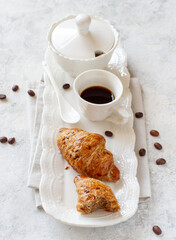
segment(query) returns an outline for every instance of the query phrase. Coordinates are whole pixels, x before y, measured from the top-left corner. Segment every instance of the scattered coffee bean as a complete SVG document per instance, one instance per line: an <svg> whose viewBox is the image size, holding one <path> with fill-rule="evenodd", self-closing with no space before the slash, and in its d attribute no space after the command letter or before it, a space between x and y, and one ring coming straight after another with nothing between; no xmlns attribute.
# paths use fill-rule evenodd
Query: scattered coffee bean
<svg viewBox="0 0 176 240"><path fill-rule="evenodd" d="M0 94L0 98L1 100L6 99L6 95L2 94Z"/></svg>
<svg viewBox="0 0 176 240"><path fill-rule="evenodd" d="M138 118L142 118L143 117L143 113L141 112L137 112L136 114L135 112L135 117Z"/></svg>
<svg viewBox="0 0 176 240"><path fill-rule="evenodd" d="M159 226L153 226L153 231L156 235L160 235L162 232L162 231Z"/></svg>
<svg viewBox="0 0 176 240"><path fill-rule="evenodd" d="M32 90L28 90L28 94L32 97L36 96L35 95L35 92Z"/></svg>
<svg viewBox="0 0 176 240"><path fill-rule="evenodd" d="M95 53L95 57L97 57L103 54L104 54L104 52L100 50L96 50Z"/></svg>
<svg viewBox="0 0 176 240"><path fill-rule="evenodd" d="M156 130L152 130L151 129L150 134L155 137L159 136L159 132Z"/></svg>
<svg viewBox="0 0 176 240"><path fill-rule="evenodd" d="M159 143L154 143L155 148L159 150L163 149L162 148L162 145Z"/></svg>
<svg viewBox="0 0 176 240"><path fill-rule="evenodd" d="M0 142L2 143L6 143L7 141L7 137L3 136L4 137L0 137Z"/></svg>
<svg viewBox="0 0 176 240"><path fill-rule="evenodd" d="M66 165L65 170L68 170L69 168L69 166L67 166Z"/></svg>
<svg viewBox="0 0 176 240"><path fill-rule="evenodd" d="M67 83L63 85L63 89L69 89L70 88L70 84Z"/></svg>
<svg viewBox="0 0 176 240"><path fill-rule="evenodd" d="M12 88L12 89L15 93L19 88L19 86L18 85L14 85Z"/></svg>
<svg viewBox="0 0 176 240"><path fill-rule="evenodd" d="M9 138L8 141L9 144L11 144L15 143L15 138L13 137L14 138Z"/></svg>
<svg viewBox="0 0 176 240"><path fill-rule="evenodd" d="M113 135L114 134L110 131L105 131L105 135L108 137L112 137Z"/></svg>
<svg viewBox="0 0 176 240"><path fill-rule="evenodd" d="M162 165L166 164L166 160L162 158L160 158L156 160L156 164L158 165Z"/></svg>
<svg viewBox="0 0 176 240"><path fill-rule="evenodd" d="M147 151L143 148L139 150L139 155L141 156L145 156L146 152Z"/></svg>

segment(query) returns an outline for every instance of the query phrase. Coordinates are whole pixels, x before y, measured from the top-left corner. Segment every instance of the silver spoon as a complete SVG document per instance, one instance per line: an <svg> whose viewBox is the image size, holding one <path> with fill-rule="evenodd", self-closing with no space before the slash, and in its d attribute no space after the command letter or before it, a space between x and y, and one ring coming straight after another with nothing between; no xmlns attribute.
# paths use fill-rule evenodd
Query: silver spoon
<svg viewBox="0 0 176 240"><path fill-rule="evenodd" d="M62 95L58 86L57 85L52 73L49 68L49 67L46 62L42 62L44 69L47 74L52 85L55 91L56 96L58 100L60 115L63 121L70 124L74 124L80 121L80 116L78 112L74 109Z"/></svg>

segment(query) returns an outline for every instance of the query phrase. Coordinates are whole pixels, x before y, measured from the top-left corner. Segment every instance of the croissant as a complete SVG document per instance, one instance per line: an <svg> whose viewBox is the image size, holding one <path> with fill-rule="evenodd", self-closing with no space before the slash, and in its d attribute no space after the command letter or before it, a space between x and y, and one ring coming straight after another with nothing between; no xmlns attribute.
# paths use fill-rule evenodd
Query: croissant
<svg viewBox="0 0 176 240"><path fill-rule="evenodd" d="M78 211L84 214L87 214L92 212L98 209L102 208L107 211L113 212L117 212L120 208L120 207L110 187L108 186L104 183L98 180L92 178L86 177L82 175L77 175L74 179L75 184L78 195L78 202L76 207Z"/></svg>
<svg viewBox="0 0 176 240"><path fill-rule="evenodd" d="M72 129L64 128L60 128L58 137L57 144L63 156L67 161L77 172L87 176L102 180L113 182L117 181L120 177L120 173L118 169L114 164L113 160L113 156L111 152L105 149L105 138L99 134L87 132L78 128L70 128Z"/></svg>

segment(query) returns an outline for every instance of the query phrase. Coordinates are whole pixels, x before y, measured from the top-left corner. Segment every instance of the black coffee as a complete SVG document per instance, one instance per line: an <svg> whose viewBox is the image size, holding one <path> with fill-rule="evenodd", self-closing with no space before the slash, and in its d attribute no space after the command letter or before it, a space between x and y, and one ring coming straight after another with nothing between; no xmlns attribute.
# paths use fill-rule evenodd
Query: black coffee
<svg viewBox="0 0 176 240"><path fill-rule="evenodd" d="M81 96L80 94L81 98L82 98L87 101L92 103L99 104L103 104L111 102L115 99L114 94L108 89L104 87L98 86L92 86L94 87L90 87L82 91Z"/></svg>

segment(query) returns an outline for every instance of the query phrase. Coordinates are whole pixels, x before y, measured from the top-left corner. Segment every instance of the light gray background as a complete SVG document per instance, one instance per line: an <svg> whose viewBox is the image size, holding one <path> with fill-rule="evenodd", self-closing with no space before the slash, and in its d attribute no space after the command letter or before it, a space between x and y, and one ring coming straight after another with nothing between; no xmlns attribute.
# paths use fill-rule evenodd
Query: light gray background
<svg viewBox="0 0 176 240"><path fill-rule="evenodd" d="M16 136L16 145L0 144L0 239L17 240L35 239L40 240L69 239L76 240L87 239L109 240L120 239L125 240L144 239L151 240L160 238L165 240L176 239L176 206L175 202L176 196L176 149L175 145L176 129L176 12L176 0L170 0L118 0L98 0L75 1L67 0L50 0L45 1L39 0L0 0L0 93L7 94L8 102L0 102L0 136L4 135L8 137ZM46 34L51 24L58 19L68 14L87 12L109 19L120 33L122 42L128 54L129 68L132 75L140 79L144 95L144 102L146 115L147 135L149 159L152 187L152 197L150 201L140 204L137 213L131 219L124 223L110 227L95 229L71 227L56 221L44 213L35 208L34 197L32 190L26 187L29 159L30 144L29 139L29 130L27 120L27 105L26 80L34 81L39 79L42 71L41 66L45 49L47 45ZM154 150L153 143L157 140L148 135L148 131L157 128L161 134L159 140L163 146L163 151ZM152 227L155 223L163 229L163 236L157 237L152 231ZM167 159L167 166L156 166L155 161L159 156ZM12 84L19 84L20 88L19 92L15 93L11 91Z"/></svg>

